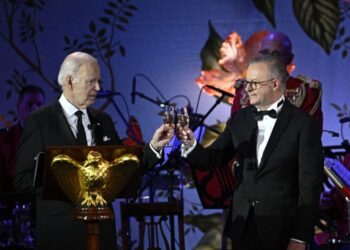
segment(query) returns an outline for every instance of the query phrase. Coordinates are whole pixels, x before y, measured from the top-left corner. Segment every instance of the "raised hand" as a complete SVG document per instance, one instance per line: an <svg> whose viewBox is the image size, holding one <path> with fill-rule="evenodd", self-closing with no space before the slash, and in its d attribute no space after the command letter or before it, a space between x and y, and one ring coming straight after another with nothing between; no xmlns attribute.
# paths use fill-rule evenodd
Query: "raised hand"
<svg viewBox="0 0 350 250"><path fill-rule="evenodd" d="M156 150L159 151L166 145L168 145L169 141L173 138L174 134L174 125L172 124L163 124L156 130L152 138L151 143L152 147Z"/></svg>
<svg viewBox="0 0 350 250"><path fill-rule="evenodd" d="M183 127L178 122L176 129L176 135L177 137L185 146L190 147L194 145L195 141L195 139L193 131L187 125Z"/></svg>

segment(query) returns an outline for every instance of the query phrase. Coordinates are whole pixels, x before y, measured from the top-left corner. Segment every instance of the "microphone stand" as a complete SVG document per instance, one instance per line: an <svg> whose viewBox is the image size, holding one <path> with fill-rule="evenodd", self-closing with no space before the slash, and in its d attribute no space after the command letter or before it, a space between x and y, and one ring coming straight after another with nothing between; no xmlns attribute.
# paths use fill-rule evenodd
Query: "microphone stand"
<svg viewBox="0 0 350 250"><path fill-rule="evenodd" d="M200 120L197 122L192 123L192 121L190 122L190 126L192 130L196 130L199 126L203 125L203 124L205 120L211 113L222 101L225 97L225 94L222 94L216 101L213 106L209 109L205 115L201 116L200 115ZM166 164L171 160L167 159L169 160L160 167L156 169L155 174L140 190L137 196L135 197L139 197L146 188L151 185L155 178L159 173L161 171L167 169L167 168L169 164ZM160 102L152 99L151 98L140 93L136 92L135 93L135 94L140 96L142 95L142 98L146 99L159 106L166 105L167 102L163 103ZM180 156L179 151L181 144L180 144L169 154L169 158L171 158L171 156ZM138 198L135 198L131 201L134 202ZM177 164L178 161L173 162ZM219 131L214 131L217 132Z"/></svg>
<svg viewBox="0 0 350 250"><path fill-rule="evenodd" d="M169 101L162 102L158 100L153 99L140 92L136 91L134 92L135 96L139 96L141 98L147 100L152 103L158 106L162 107L169 104Z"/></svg>
<svg viewBox="0 0 350 250"><path fill-rule="evenodd" d="M131 202L135 202L137 198L141 196L141 195L147 188L151 186L156 177L159 175L162 170L167 170L170 175L171 184L169 188L168 198L169 202L174 200L173 193L173 186L172 186L174 178L174 174L175 168L173 167L180 162L181 156L180 151L181 143L175 147L175 149L168 155L169 159L158 168L156 169L154 174L140 190L138 194ZM208 110L204 116L199 116L199 120L193 123L191 120L190 126L193 131L199 127L199 126L203 125L205 120L212 112L222 101L227 94L223 93L219 98L217 98L213 106ZM175 232L174 217L172 214L169 219L170 224L171 244L171 250L175 250ZM139 92L135 92L135 95L140 96L140 97L149 101L159 106L167 105L170 103L167 101L163 103L159 101L153 99ZM149 195L153 197L153 194ZM151 194L153 191L151 189ZM233 94L227 93L231 95ZM176 158L175 159L170 158ZM182 192L182 190L179 191Z"/></svg>

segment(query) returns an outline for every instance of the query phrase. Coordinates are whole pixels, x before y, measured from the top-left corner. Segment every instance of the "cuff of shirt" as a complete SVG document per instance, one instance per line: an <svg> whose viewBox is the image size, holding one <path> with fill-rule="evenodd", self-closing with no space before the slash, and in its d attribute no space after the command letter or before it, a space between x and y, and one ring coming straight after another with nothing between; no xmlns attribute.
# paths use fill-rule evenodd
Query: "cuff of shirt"
<svg viewBox="0 0 350 250"><path fill-rule="evenodd" d="M306 241L305 243L304 241L293 238L289 239L292 241L306 245Z"/></svg>
<svg viewBox="0 0 350 250"><path fill-rule="evenodd" d="M196 139L191 147L189 147L183 144L181 146L181 155L184 159L185 158L189 155L188 154L192 152L194 148L197 144L197 143Z"/></svg>
<svg viewBox="0 0 350 250"><path fill-rule="evenodd" d="M150 142L149 145L152 151L154 152L158 159L161 159L162 157L162 150L163 152L162 148L159 152L156 150L155 150L151 144Z"/></svg>

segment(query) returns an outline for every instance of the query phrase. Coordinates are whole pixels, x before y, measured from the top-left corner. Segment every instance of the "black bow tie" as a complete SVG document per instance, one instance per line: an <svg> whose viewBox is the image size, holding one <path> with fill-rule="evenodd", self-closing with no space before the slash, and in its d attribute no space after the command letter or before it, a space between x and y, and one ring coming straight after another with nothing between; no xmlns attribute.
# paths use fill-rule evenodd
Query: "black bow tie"
<svg viewBox="0 0 350 250"><path fill-rule="evenodd" d="M254 112L254 118L258 121L262 120L265 114L266 115L267 115L271 117L272 118L276 119L278 115L276 111L275 110L271 110L257 111L256 109L252 112Z"/></svg>

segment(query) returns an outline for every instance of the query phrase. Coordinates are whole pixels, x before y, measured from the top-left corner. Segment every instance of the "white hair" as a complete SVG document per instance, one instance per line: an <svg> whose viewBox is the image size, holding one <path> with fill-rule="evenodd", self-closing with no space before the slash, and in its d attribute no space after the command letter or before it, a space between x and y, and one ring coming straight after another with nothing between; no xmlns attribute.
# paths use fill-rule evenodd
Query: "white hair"
<svg viewBox="0 0 350 250"><path fill-rule="evenodd" d="M89 54L82 52L74 52L70 54L69 54L64 60L60 68L60 70L58 76L58 82L61 87L64 85L66 77L70 75L74 76L78 71L81 66L88 62L96 62L97 64L97 60L94 57Z"/></svg>

